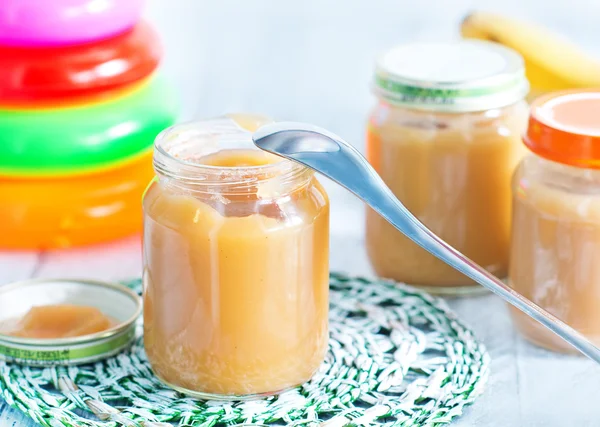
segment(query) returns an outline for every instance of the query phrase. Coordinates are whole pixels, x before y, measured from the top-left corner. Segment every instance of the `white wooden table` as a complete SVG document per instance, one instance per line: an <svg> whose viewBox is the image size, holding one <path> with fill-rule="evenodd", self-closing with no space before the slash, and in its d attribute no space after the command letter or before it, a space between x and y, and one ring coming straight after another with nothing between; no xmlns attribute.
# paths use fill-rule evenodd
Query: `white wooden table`
<svg viewBox="0 0 600 427"><path fill-rule="evenodd" d="M246 0L149 0L148 16L159 28L166 46L167 56L163 69L182 94L183 118L211 116L230 111L250 111L266 113L277 118L310 122L330 129L362 147L364 120L372 101L368 86L374 54L389 46L413 39L439 40L456 37L458 22L470 8L498 10L540 20L549 26L567 33L585 46L592 48L600 15L600 3L590 0L529 0L505 0L500 3L492 0L306 0L302 1ZM470 426L509 427L515 426L582 427L600 425L600 407L596 404L600 386L600 368L581 358L556 355L530 346L515 333L503 303L493 295L448 302L487 345L492 357L492 373L485 393L454 425L464 427ZM126 240L97 247L55 252L29 253L0 253L0 284L33 277L84 277L108 280L140 276L140 244L138 236ZM362 243L363 206L345 191L326 183L332 202L332 270L365 275L371 274ZM0 403L0 427L32 427L31 423L19 414Z"/></svg>

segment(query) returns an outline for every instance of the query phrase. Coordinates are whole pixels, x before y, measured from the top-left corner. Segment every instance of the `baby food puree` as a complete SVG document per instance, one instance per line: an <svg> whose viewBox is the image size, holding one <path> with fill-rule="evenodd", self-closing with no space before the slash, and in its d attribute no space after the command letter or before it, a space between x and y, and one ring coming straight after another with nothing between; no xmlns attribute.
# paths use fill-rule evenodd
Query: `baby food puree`
<svg viewBox="0 0 600 427"><path fill-rule="evenodd" d="M144 238L144 295L145 347L153 369L162 380L176 389L202 397L243 396L274 393L309 380L324 359L328 340L328 271L329 207L327 195L309 169L255 149L251 141L251 131L265 120L245 116L233 116L175 126L157 137L154 163L159 177L150 186L144 198L145 225Z"/></svg>

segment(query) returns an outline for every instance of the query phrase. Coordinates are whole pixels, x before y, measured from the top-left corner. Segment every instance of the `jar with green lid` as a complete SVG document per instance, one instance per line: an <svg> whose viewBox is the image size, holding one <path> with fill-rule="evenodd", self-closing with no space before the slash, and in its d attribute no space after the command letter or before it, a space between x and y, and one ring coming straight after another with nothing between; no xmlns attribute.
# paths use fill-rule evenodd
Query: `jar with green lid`
<svg viewBox="0 0 600 427"><path fill-rule="evenodd" d="M524 99L528 91L522 58L514 51L491 42L466 40L452 43L417 43L400 46L383 54L377 61L374 88L378 101L369 118L367 136L367 157L389 187L413 214L441 238L498 277L505 278L508 270L511 212L511 178L514 169L524 154L521 136L526 128L528 109ZM366 221L366 245L371 264L378 275L426 288L434 293L457 294L473 293L482 289L469 279L437 259L409 240L373 211L368 210Z"/></svg>

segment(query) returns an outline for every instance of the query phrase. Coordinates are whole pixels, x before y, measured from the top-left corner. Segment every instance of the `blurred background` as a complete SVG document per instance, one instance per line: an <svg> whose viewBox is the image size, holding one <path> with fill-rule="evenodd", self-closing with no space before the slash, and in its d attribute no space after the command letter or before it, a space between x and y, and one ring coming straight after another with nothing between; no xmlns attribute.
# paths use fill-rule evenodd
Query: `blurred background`
<svg viewBox="0 0 600 427"><path fill-rule="evenodd" d="M262 0L243 1L229 0L214 1L192 0L148 0L146 16L159 29L165 48L164 68L182 96L184 118L209 116L239 110L262 112L284 119L312 122L330 129L361 147L366 116L373 103L369 87L375 55L395 45L413 40L438 41L460 38L460 22L470 12L480 10L500 13L538 23L569 38L585 49L600 56L597 27L600 17L600 3L596 0L376 0L347 0L343 1L305 0L301 2Z"/></svg>
<svg viewBox="0 0 600 427"><path fill-rule="evenodd" d="M553 32L564 36L591 53L600 57L597 26L600 19L600 2L593 0L382 0L368 1L360 0L330 1L325 0L283 1L255 0L249 1L147 0L146 17L158 28L166 50L163 69L177 89L182 101L182 119L205 117L233 111L247 111L267 114L277 119L309 122L327 128L363 150L365 122L374 100L369 87L373 71L374 57L388 48L410 41L442 41L460 38L460 23L470 12L482 10L540 24ZM332 233L361 235L363 206L342 190L327 184L327 189L337 203L333 203Z"/></svg>

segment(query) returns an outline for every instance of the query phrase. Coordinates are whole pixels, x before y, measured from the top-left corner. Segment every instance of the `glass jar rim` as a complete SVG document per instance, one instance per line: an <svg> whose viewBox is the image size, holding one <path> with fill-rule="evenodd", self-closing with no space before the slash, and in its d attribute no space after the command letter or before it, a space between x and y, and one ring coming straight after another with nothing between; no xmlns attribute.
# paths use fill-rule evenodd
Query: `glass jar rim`
<svg viewBox="0 0 600 427"><path fill-rule="evenodd" d="M473 112L508 106L524 99L529 91L529 84L525 76L524 61L518 53L497 43L478 40L461 40L447 43L426 43L418 42L401 45L389 50L378 56L375 69L375 76L372 88L375 94L395 105L424 110L444 112ZM432 61L441 62L438 69L432 65Z"/></svg>
<svg viewBox="0 0 600 427"><path fill-rule="evenodd" d="M201 186L246 188L256 183L278 178L289 183L305 175L312 174L311 170L302 165L283 158L273 162L258 165L220 166L205 164L196 160L206 156L222 152L228 149L239 149L274 156L259 149L252 142L252 131L245 128L231 115L222 115L214 118L190 121L176 124L164 130L155 138L153 163L156 173L190 185Z"/></svg>

